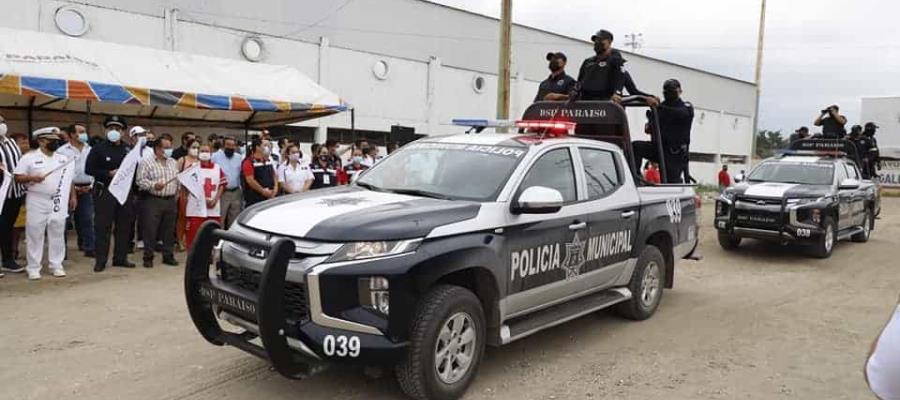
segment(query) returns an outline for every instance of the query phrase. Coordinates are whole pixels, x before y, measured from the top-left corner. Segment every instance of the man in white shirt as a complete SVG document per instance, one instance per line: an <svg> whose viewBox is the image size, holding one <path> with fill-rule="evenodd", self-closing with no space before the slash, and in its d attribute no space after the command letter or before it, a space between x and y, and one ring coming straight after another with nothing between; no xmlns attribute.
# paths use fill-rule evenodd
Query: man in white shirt
<svg viewBox="0 0 900 400"><path fill-rule="evenodd" d="M88 136L85 126L81 124L73 124L66 128L68 135L68 143L59 148L56 152L74 160L74 168L73 183L78 205L73 214L75 229L77 233L79 250L83 251L86 257L94 257L95 240L93 219L94 213L92 190L94 178L85 172L85 164L91 148L88 144Z"/></svg>
<svg viewBox="0 0 900 400"><path fill-rule="evenodd" d="M39 149L28 153L22 157L14 172L16 182L27 185L26 205L27 273L30 280L42 279L40 274L45 234L48 241L48 268L54 277L66 277L62 263L65 256L65 244L64 240L65 224L69 208L74 209L77 201L72 183L75 167L69 158L56 152L60 144L59 128L50 127L37 130L33 134L39 145Z"/></svg>
<svg viewBox="0 0 900 400"><path fill-rule="evenodd" d="M865 368L865 375L871 389L880 400L900 400L900 300L894 309L892 317L874 344Z"/></svg>

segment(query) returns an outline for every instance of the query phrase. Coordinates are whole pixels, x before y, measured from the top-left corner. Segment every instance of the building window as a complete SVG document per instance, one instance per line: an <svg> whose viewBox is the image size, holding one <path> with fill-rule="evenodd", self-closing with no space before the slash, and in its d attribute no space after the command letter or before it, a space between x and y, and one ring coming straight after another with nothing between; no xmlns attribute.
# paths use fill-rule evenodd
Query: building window
<svg viewBox="0 0 900 400"><path fill-rule="evenodd" d="M375 77L379 80L387 80L390 70L387 61L383 60L379 60L374 63L372 67L372 72Z"/></svg>
<svg viewBox="0 0 900 400"><path fill-rule="evenodd" d="M264 45L262 40L258 37L248 37L243 40L241 47L241 52L244 58L252 62L257 62L263 59L264 53Z"/></svg>
<svg viewBox="0 0 900 400"><path fill-rule="evenodd" d="M65 6L57 9L54 19L57 28L66 35L77 37L84 35L89 28L89 25L87 19L81 10L72 6Z"/></svg>
<svg viewBox="0 0 900 400"><path fill-rule="evenodd" d="M689 156L690 161L695 162L712 163L716 163L716 155L707 153L699 153L691 152Z"/></svg>
<svg viewBox="0 0 900 400"><path fill-rule="evenodd" d="M482 76L478 75L473 78L472 85L473 90L477 93L483 93L484 90L486 86L486 79Z"/></svg>

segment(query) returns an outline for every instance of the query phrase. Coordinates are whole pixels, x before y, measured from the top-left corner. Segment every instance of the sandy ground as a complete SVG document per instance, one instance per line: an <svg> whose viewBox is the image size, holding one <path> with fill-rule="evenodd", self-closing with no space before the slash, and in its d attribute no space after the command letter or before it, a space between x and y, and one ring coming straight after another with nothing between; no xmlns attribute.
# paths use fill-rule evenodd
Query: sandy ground
<svg viewBox="0 0 900 400"><path fill-rule="evenodd" d="M588 316L503 347L488 350L478 378L468 392L466 399L859 399L870 398L861 370L869 345L885 321L900 292L900 199L885 199L885 212L868 244L840 243L830 260L816 260L797 255L795 249L753 242L745 244L739 253L724 253L716 244L707 206L701 240L702 262L681 262L676 274L676 289L666 292L658 313L649 321L633 323L603 312ZM210 346L196 333L188 317L182 294L182 268L112 269L99 275L90 271L90 260L76 259L66 264L70 277L29 282L21 275L9 275L0 281L0 399L403 399L390 374L375 379L356 369L334 369L304 381L288 381L269 369L265 363L236 349Z"/></svg>

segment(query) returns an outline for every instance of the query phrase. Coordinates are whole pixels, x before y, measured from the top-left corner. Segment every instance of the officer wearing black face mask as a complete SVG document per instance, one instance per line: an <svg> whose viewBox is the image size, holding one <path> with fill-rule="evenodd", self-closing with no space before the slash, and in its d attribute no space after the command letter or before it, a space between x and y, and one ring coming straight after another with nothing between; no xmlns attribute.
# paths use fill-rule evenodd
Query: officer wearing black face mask
<svg viewBox="0 0 900 400"><path fill-rule="evenodd" d="M868 148L865 153L867 158L869 161L867 174L868 173L870 177L877 177L877 171L881 170L880 159L880 153L875 135L876 131L879 127L873 122L867 122L862 135L868 140Z"/></svg>
<svg viewBox="0 0 900 400"><path fill-rule="evenodd" d="M541 82L538 92L534 99L534 102L543 101L564 101L569 99L569 94L575 86L576 81L570 76L565 73L565 67L567 63L567 58L565 54L560 52L552 53L547 54L546 58L549 63L548 67L552 73L548 78Z"/></svg>
<svg viewBox="0 0 900 400"><path fill-rule="evenodd" d="M665 154L665 161L666 183L680 183L691 179L688 172L690 136L694 114L694 110L691 104L682 100L680 96L682 92L680 81L673 79L669 79L663 84L664 100L657 108L663 150ZM640 165L642 159L658 162L657 144L651 141L639 141L633 143L633 147L636 167Z"/></svg>
<svg viewBox="0 0 900 400"><path fill-rule="evenodd" d="M858 125L854 125L851 129L850 133L846 139L847 140L854 144L857 153L855 158L861 163L860 168L860 172L864 179L868 179L871 177L868 173L868 165L870 161L867 153L870 146L868 138L862 135L862 126Z"/></svg>
<svg viewBox="0 0 900 400"><path fill-rule="evenodd" d="M581 66L576 85L569 97L570 101L583 100L612 100L617 102L621 100L621 92L625 82L624 69L625 60L619 51L612 48L613 34L605 30L599 30L591 39L594 43L595 56L586 59Z"/></svg>

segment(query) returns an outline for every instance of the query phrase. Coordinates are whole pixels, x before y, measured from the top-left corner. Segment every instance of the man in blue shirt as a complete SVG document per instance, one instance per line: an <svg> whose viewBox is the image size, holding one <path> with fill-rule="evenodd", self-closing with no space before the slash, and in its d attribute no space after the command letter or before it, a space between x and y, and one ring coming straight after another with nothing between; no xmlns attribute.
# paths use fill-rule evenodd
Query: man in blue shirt
<svg viewBox="0 0 900 400"><path fill-rule="evenodd" d="M235 221L242 208L241 169L244 156L237 152L237 143L235 139L231 137L225 137L223 141L223 148L212 155L212 161L221 168L225 175L227 182L226 188L221 199L221 219L223 227L227 228Z"/></svg>

